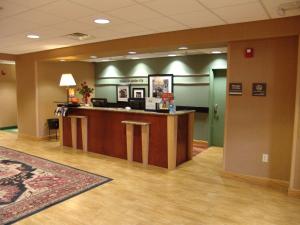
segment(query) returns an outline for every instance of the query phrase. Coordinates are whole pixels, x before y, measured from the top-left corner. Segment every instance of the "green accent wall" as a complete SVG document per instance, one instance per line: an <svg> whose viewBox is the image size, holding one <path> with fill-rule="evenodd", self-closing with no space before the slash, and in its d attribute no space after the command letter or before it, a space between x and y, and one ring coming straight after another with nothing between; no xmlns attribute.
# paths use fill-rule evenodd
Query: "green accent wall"
<svg viewBox="0 0 300 225"><path fill-rule="evenodd" d="M219 54L215 55L204 54L202 55L195 55L172 57L165 57L148 59L130 60L125 60L95 63L95 82L96 86L95 93L95 97L102 98L107 98L109 102L116 102L116 85L120 84L129 80L135 78L136 83L131 83L133 88L137 88L141 87L146 89L146 96L148 95L147 80L148 74L174 74L174 87L175 103L178 105L189 106L208 107L210 106L211 84L213 78L212 69L222 69L227 68L227 58L226 54ZM209 115L206 113L196 113L195 120L195 132L194 139L209 141Z"/></svg>

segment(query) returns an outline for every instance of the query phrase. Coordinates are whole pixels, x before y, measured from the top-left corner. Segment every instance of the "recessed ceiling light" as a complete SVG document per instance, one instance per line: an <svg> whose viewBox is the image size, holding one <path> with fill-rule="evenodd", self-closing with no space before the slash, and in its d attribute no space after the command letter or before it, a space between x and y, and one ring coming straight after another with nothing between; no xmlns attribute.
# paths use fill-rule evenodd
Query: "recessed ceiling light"
<svg viewBox="0 0 300 225"><path fill-rule="evenodd" d="M169 57L174 57L178 55L175 54L168 54Z"/></svg>
<svg viewBox="0 0 300 225"><path fill-rule="evenodd" d="M181 46L183 47L180 47L177 49L182 50L187 50L189 48L185 46Z"/></svg>
<svg viewBox="0 0 300 225"><path fill-rule="evenodd" d="M95 59L99 57L93 55L89 57L92 59Z"/></svg>
<svg viewBox="0 0 300 225"><path fill-rule="evenodd" d="M136 52L134 51L129 51L128 54L136 54Z"/></svg>
<svg viewBox="0 0 300 225"><path fill-rule="evenodd" d="M37 39L41 37L40 36L35 34L29 34L25 37L33 39Z"/></svg>
<svg viewBox="0 0 300 225"><path fill-rule="evenodd" d="M99 19L95 19L94 22L98 24L107 24L111 22L107 19L101 18L100 18Z"/></svg>
<svg viewBox="0 0 300 225"><path fill-rule="evenodd" d="M215 50L217 51L213 51L210 53L215 54L221 54L223 52L219 51Z"/></svg>
<svg viewBox="0 0 300 225"><path fill-rule="evenodd" d="M67 61L63 59L62 59L58 60L62 62Z"/></svg>

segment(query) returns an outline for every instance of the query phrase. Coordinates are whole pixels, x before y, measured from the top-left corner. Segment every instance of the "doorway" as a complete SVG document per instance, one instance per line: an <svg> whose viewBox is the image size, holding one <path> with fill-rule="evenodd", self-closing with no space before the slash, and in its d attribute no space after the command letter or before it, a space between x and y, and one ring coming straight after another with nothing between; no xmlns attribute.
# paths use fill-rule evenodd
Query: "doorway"
<svg viewBox="0 0 300 225"><path fill-rule="evenodd" d="M4 110L2 110L0 117L0 132L5 131L11 133L16 133L18 132L17 125L17 98L16 91L17 93L16 86L16 74L15 70L16 70L14 61L10 61L0 60L0 97L4 102Z"/></svg>
<svg viewBox="0 0 300 225"><path fill-rule="evenodd" d="M213 146L223 147L224 143L224 120L226 105L226 78L227 70L225 69L213 69L213 85L211 107L212 110L211 115L211 138L210 145Z"/></svg>

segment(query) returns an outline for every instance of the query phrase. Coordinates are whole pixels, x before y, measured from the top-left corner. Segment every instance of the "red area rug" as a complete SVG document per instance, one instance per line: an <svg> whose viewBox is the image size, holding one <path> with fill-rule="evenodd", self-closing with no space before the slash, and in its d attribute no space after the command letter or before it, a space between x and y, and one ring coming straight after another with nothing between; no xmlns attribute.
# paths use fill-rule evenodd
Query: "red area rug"
<svg viewBox="0 0 300 225"><path fill-rule="evenodd" d="M14 150L2 147L0 147L0 224L10 224L60 202L105 183L111 181L111 179L67 166Z"/></svg>

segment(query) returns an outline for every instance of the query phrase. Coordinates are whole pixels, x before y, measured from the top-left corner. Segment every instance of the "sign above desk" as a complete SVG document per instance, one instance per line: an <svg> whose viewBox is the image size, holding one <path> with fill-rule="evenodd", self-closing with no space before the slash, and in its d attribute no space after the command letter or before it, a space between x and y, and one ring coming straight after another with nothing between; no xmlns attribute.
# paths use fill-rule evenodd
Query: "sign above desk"
<svg viewBox="0 0 300 225"><path fill-rule="evenodd" d="M126 76L120 77L122 76L118 77L98 77L97 79L96 86L105 86L120 85L125 84L138 85L143 86L143 85L147 86L148 84L148 76ZM194 75L174 75L174 85L209 85L209 75L207 74L198 74Z"/></svg>

